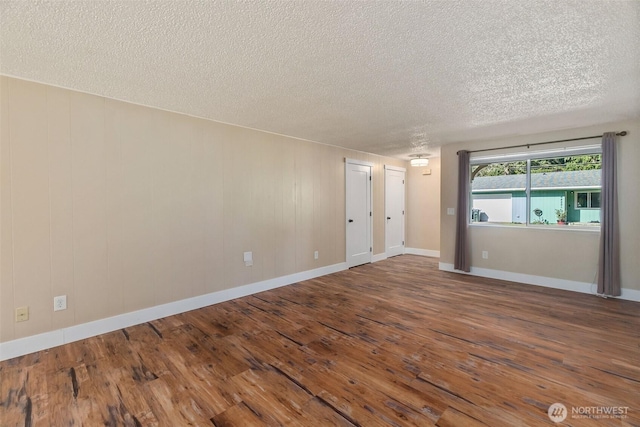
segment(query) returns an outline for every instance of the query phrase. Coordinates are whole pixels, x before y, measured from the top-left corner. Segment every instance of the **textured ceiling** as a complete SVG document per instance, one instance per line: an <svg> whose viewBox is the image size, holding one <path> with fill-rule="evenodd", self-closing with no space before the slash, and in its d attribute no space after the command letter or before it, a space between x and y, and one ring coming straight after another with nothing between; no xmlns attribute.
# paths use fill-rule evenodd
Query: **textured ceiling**
<svg viewBox="0 0 640 427"><path fill-rule="evenodd" d="M0 6L0 73L220 121L374 153L401 157L417 150L428 151L448 142L548 131L640 117L640 1L454 1L262 1L258 2L206 1L105 1L69 2L1 1Z"/></svg>

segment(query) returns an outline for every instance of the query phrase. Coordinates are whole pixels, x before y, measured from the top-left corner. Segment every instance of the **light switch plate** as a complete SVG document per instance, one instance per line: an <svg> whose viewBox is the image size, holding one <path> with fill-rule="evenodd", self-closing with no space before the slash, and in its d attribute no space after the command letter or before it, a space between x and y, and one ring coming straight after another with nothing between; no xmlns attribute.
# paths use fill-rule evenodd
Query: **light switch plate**
<svg viewBox="0 0 640 427"><path fill-rule="evenodd" d="M447 215L455 215L455 208L447 208Z"/></svg>
<svg viewBox="0 0 640 427"><path fill-rule="evenodd" d="M245 265L246 266L252 266L253 264L252 252L244 252L243 257Z"/></svg>

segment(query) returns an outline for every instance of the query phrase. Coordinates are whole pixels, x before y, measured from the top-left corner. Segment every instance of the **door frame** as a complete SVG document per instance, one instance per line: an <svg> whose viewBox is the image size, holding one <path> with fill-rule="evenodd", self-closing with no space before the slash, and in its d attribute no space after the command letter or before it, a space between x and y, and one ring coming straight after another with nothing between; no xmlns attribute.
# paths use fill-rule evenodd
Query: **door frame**
<svg viewBox="0 0 640 427"><path fill-rule="evenodd" d="M347 213L349 200L347 192L349 187L349 176L348 169L349 165L355 165L367 167L369 168L369 175L370 177L368 189L369 211L370 211L368 232L369 236L370 247L371 249L369 253L369 263L371 263L373 258L373 171L374 163L366 161L348 158L345 158L345 204L344 219L343 219L345 226L345 261L348 268L350 268L349 263L348 242L347 219Z"/></svg>
<svg viewBox="0 0 640 427"><path fill-rule="evenodd" d="M389 254L387 252L388 247L387 234L387 222L386 218L390 215L387 211L387 171L394 171L403 173L403 204L402 209L403 213L402 218L402 240L403 242L401 255L405 253L406 231L406 168L389 165L384 165L385 175L385 186L384 190L385 198L385 205L384 207L385 211L384 215L385 221L385 256L389 258Z"/></svg>

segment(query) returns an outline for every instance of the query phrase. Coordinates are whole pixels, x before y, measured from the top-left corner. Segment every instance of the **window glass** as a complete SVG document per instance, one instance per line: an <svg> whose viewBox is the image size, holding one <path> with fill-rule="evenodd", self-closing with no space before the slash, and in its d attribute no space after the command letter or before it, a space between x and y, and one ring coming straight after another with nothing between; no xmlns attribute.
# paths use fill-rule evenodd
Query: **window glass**
<svg viewBox="0 0 640 427"><path fill-rule="evenodd" d="M508 159L498 161L499 157L490 157L471 159L471 221L475 223L490 223L506 225L561 226L572 225L599 225L600 192L601 180L601 154L597 152L598 148L582 147L577 155L553 156L551 152L508 155Z"/></svg>
<svg viewBox="0 0 640 427"><path fill-rule="evenodd" d="M552 158L537 158L531 159L530 166L531 175L530 194L530 224L535 225L545 225L563 223L567 223L567 194L566 187L568 181L573 179L574 172L568 171L567 165L571 163L571 159L567 157L554 157Z"/></svg>
<svg viewBox="0 0 640 427"><path fill-rule="evenodd" d="M494 163L479 164L472 167L472 207L471 222L517 225L526 223L526 196L525 192L526 184L526 160L516 162Z"/></svg>
<svg viewBox="0 0 640 427"><path fill-rule="evenodd" d="M585 208L588 206L587 201L587 194L586 192L582 192L577 194L577 203L576 207L579 208Z"/></svg>

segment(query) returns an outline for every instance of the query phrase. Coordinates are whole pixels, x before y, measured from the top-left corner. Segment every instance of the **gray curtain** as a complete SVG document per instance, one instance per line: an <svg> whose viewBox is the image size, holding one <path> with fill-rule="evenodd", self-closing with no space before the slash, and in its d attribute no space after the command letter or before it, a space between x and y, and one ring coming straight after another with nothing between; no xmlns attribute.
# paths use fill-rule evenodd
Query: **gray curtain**
<svg viewBox="0 0 640 427"><path fill-rule="evenodd" d="M455 255L454 268L466 272L470 272L470 247L468 239L469 203L470 181L469 151L458 151L458 190L457 201L456 224L456 232Z"/></svg>
<svg viewBox="0 0 640 427"><path fill-rule="evenodd" d="M598 269L598 294L609 296L621 296L620 271L619 234L617 188L616 151L616 132L603 133L602 146L601 215L601 227Z"/></svg>

